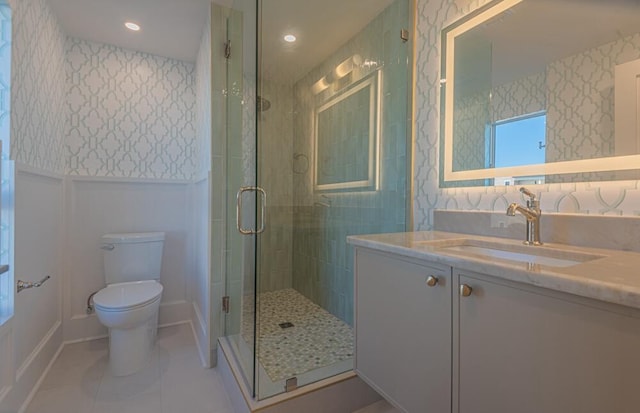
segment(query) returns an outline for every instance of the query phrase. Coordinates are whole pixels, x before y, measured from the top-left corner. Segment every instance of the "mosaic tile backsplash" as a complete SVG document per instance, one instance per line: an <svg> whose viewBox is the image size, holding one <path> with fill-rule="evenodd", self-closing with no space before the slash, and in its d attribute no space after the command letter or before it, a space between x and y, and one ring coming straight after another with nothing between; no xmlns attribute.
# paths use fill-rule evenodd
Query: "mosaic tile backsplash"
<svg viewBox="0 0 640 413"><path fill-rule="evenodd" d="M67 42L67 73L66 96L68 115L66 127L67 174L74 175L174 179L192 179L196 170L195 154L197 145L195 135L195 72L193 64L139 52L126 50L118 47L69 38Z"/></svg>
<svg viewBox="0 0 640 413"><path fill-rule="evenodd" d="M440 33L442 29L467 13L488 2L487 0L417 0L416 88L415 93L416 104L414 188L414 228L418 230L433 228L433 209L448 209L503 211L510 202L521 202L522 198L516 187L457 188L439 189L438 159L439 155L440 46ZM640 182L636 180L629 181L566 183L548 184L532 187L541 199L541 206L543 211L616 215L640 215ZM582 102L576 101L575 105L579 107Z"/></svg>

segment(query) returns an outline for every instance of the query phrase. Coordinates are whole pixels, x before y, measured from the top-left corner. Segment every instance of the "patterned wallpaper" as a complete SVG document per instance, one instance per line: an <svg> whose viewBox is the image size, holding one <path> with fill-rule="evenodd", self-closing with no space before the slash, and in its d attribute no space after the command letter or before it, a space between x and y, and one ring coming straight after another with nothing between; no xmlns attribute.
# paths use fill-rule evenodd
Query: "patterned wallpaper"
<svg viewBox="0 0 640 413"><path fill-rule="evenodd" d="M10 96L11 74L11 8L0 1L0 140L2 141L3 159L8 159L8 154L10 150Z"/></svg>
<svg viewBox="0 0 640 413"><path fill-rule="evenodd" d="M491 121L494 122L536 112L544 110L547 104L547 98L546 77L545 73L540 73L525 77L515 81L495 87L492 91L492 99L491 103L492 109Z"/></svg>
<svg viewBox="0 0 640 413"><path fill-rule="evenodd" d="M195 101L195 72L193 64L107 45L67 38L67 54L66 89L68 117L66 128L67 174L74 175L171 179L191 179L196 172Z"/></svg>
<svg viewBox="0 0 640 413"><path fill-rule="evenodd" d="M3 212L0 217L0 263L13 266L11 250L12 249L11 228L13 219L7 211L12 208L14 189L12 177L12 163L4 161L9 159L10 147L10 102L11 52L11 26L12 12L10 6L0 1L0 139L2 143L2 165L0 187L3 203L2 208ZM8 291L12 287L7 284L13 280L8 276L0 277L0 290ZM0 297L0 312L5 313L5 300Z"/></svg>
<svg viewBox="0 0 640 413"><path fill-rule="evenodd" d="M488 99L489 91L486 92L455 99L454 114L453 141L456 149L452 156L452 163L454 171L474 169L481 169L486 167L486 159L487 154L485 141L487 119L491 116Z"/></svg>
<svg viewBox="0 0 640 413"><path fill-rule="evenodd" d="M414 189L414 227L419 230L433 228L433 209L487 210L504 211L510 202L523 201L516 187L453 188L439 189L438 153L439 149L440 49L440 30L470 11L488 2L487 0L417 0L417 65L416 72L417 80L415 94L416 101ZM531 187L540 196L542 211L549 212L619 215L640 215L640 180L629 181L564 183L548 184Z"/></svg>
<svg viewBox="0 0 640 413"><path fill-rule="evenodd" d="M66 113L64 104L65 94L65 38L46 0L15 0L10 2L13 12L13 52L11 84L12 90L12 99L11 104L12 114L11 123L12 139L11 158L37 168L58 173L64 173L64 121Z"/></svg>
<svg viewBox="0 0 640 413"><path fill-rule="evenodd" d="M579 159L588 159L614 155L614 77L615 65L640 58L640 33L568 57L552 63L547 67L548 93L548 138L547 157L549 161Z"/></svg>
<svg viewBox="0 0 640 413"><path fill-rule="evenodd" d="M197 152L196 161L196 175L202 175L209 171L211 167L211 137L212 129L211 112L212 108L211 59L211 16L209 15L206 22L198 51L198 54L195 66L195 91L196 107L195 121L196 145Z"/></svg>

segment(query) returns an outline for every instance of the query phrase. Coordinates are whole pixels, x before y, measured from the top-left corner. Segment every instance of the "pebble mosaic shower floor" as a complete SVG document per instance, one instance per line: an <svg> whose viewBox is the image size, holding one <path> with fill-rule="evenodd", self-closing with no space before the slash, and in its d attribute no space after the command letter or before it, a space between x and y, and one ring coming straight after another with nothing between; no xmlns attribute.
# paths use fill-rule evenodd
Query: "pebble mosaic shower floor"
<svg viewBox="0 0 640 413"><path fill-rule="evenodd" d="M354 341L352 328L344 322L312 302L294 289L260 293L257 300L259 311L258 328L259 332L258 349L258 357L261 364L273 382L299 375L317 368L331 365L352 358ZM253 342L253 301L248 297L243 301L242 338L251 346ZM292 323L293 327L281 328L281 323Z"/></svg>

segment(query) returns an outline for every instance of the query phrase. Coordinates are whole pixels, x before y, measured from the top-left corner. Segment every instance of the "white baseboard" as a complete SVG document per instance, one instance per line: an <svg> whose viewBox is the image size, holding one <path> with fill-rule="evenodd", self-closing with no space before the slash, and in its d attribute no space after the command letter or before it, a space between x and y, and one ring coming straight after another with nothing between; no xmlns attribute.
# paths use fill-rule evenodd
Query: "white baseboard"
<svg viewBox="0 0 640 413"><path fill-rule="evenodd" d="M64 324L64 341L68 343L85 341L105 337L107 336L108 332L107 328L102 325L95 314L78 314L73 316ZM164 326L172 324L179 324L191 320L191 303L184 301L174 301L176 302L161 303L159 313L159 325Z"/></svg>
<svg viewBox="0 0 640 413"><path fill-rule="evenodd" d="M191 324L193 331L196 344L201 361L204 367L212 367L210 357L206 357L210 353L208 344L206 323L200 311L196 302L192 302L192 311Z"/></svg>

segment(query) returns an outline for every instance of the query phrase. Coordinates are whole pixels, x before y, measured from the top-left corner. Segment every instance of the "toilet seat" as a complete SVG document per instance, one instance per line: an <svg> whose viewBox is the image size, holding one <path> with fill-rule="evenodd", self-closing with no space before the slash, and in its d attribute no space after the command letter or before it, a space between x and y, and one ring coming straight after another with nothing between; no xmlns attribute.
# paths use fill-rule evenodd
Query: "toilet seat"
<svg viewBox="0 0 640 413"><path fill-rule="evenodd" d="M163 289L163 285L153 279L146 281L142 281L119 283L109 285L96 293L93 299L96 308L106 312L111 312L128 311L148 305L160 299Z"/></svg>

